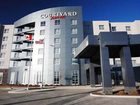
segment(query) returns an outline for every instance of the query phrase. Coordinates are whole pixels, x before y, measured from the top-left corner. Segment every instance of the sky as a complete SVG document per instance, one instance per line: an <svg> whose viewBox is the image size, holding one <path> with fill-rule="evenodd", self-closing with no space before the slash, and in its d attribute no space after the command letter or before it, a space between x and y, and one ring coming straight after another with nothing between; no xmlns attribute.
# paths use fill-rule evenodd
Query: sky
<svg viewBox="0 0 140 105"><path fill-rule="evenodd" d="M83 19L87 21L96 20L108 20L112 22L116 21L117 22L125 21L127 22L129 21L140 20L140 0L0 0L0 24L12 24L17 20L33 12L44 9L52 7L67 6L82 6L83 10Z"/></svg>

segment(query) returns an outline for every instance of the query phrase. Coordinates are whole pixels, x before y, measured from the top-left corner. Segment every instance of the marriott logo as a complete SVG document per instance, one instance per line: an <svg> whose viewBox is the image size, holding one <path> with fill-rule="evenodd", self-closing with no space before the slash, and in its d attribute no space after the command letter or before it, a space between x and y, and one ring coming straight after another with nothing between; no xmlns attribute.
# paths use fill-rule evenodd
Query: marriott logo
<svg viewBox="0 0 140 105"><path fill-rule="evenodd" d="M52 17L61 17L72 16L76 16L77 14L77 12L73 11L75 12L58 12L50 14L42 14L41 17L42 19L47 18L48 18L48 17L52 19Z"/></svg>

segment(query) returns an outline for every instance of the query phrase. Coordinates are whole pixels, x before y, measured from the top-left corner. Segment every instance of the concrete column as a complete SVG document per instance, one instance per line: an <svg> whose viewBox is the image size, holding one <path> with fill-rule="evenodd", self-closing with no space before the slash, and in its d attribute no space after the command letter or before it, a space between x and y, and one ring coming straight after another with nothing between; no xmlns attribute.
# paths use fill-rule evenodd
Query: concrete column
<svg viewBox="0 0 140 105"><path fill-rule="evenodd" d="M90 83L91 87L95 87L95 75L94 64L92 63L90 63Z"/></svg>
<svg viewBox="0 0 140 105"><path fill-rule="evenodd" d="M81 69L81 85L86 85L87 83L86 73L86 69L85 66L82 66Z"/></svg>
<svg viewBox="0 0 140 105"><path fill-rule="evenodd" d="M121 62L122 68L122 73L125 89L125 90L129 95L130 92L135 90L136 89L135 86L134 71L132 66L131 55L130 49L127 45L126 47L122 47L120 53Z"/></svg>
<svg viewBox="0 0 140 105"><path fill-rule="evenodd" d="M100 53L101 65L102 79L103 92L106 94L112 94L112 88L111 73L109 59L109 53L108 48L101 45L100 46Z"/></svg>

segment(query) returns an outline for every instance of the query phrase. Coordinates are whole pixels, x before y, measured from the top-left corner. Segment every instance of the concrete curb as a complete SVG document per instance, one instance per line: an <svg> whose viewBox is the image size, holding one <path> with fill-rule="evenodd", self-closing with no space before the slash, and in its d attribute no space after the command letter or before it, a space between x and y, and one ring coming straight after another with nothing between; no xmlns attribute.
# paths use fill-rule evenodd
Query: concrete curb
<svg viewBox="0 0 140 105"><path fill-rule="evenodd" d="M102 87L91 87L79 86L63 86L65 87L61 86L63 87L55 87L55 89L97 89L95 90L99 89L102 89Z"/></svg>
<svg viewBox="0 0 140 105"><path fill-rule="evenodd" d="M16 90L8 91L8 93L28 93L37 92L46 91L50 91L54 89L40 89L30 90L22 89L18 89Z"/></svg>
<svg viewBox="0 0 140 105"><path fill-rule="evenodd" d="M90 96L96 97L107 98L140 98L140 96L126 96L114 95L98 95L91 93L90 92Z"/></svg>

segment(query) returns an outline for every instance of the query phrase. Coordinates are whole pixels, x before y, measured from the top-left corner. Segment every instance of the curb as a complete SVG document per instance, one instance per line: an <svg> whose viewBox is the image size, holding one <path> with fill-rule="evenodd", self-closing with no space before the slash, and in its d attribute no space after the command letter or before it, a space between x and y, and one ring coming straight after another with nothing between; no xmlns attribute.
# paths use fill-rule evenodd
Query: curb
<svg viewBox="0 0 140 105"><path fill-rule="evenodd" d="M140 96L126 96L114 95L98 95L91 93L90 92L90 96L96 97L107 98L140 98Z"/></svg>
<svg viewBox="0 0 140 105"><path fill-rule="evenodd" d="M25 90L21 89L23 90L19 89L21 90L16 90L8 91L8 93L28 93L37 92L46 91L50 91L54 89L43 89L33 90L29 90L23 89Z"/></svg>

